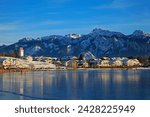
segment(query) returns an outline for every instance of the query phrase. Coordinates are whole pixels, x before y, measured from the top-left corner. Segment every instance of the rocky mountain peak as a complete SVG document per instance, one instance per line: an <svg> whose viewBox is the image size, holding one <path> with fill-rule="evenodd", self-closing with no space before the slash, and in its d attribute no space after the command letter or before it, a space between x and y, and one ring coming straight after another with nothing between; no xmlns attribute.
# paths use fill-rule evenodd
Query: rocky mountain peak
<svg viewBox="0 0 150 117"><path fill-rule="evenodd" d="M100 29L94 29L91 33L83 35L78 39L74 39L59 35L53 35L42 37L36 39L30 38L24 38L16 43L6 46L0 46L0 53L11 53L14 49L19 50L20 47L23 47L25 52L25 56L46 56L57 57L61 58L65 56L79 56L80 53L85 53L83 54L85 58L94 58L94 56L99 57L108 56L112 57L121 56L129 57L127 56L150 56L150 37L148 33L144 33L144 32L140 30L136 30L132 35L125 35L119 32L112 31ZM75 34L70 35L74 37L76 37L75 38L79 36Z"/></svg>
<svg viewBox="0 0 150 117"><path fill-rule="evenodd" d="M132 35L135 36L150 36L150 34L143 32L145 31L139 30L135 30Z"/></svg>
<svg viewBox="0 0 150 117"><path fill-rule="evenodd" d="M100 28L96 28L94 29L93 29L92 33L98 35L112 37L110 36L115 36L113 35L120 37L125 35L119 32L117 32L106 30L104 30Z"/></svg>

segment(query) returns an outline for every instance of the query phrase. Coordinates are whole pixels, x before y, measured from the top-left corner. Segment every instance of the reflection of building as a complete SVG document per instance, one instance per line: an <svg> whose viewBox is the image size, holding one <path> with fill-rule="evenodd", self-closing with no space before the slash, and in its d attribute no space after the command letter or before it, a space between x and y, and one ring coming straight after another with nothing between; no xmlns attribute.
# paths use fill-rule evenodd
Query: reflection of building
<svg viewBox="0 0 150 117"><path fill-rule="evenodd" d="M24 57L24 50L21 46L20 51L20 57Z"/></svg>

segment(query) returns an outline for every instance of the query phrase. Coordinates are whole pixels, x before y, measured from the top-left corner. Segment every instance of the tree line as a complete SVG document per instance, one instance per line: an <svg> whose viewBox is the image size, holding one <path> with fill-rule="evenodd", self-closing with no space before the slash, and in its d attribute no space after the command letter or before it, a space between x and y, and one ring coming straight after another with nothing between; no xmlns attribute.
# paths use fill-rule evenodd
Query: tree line
<svg viewBox="0 0 150 117"><path fill-rule="evenodd" d="M0 53L0 56L11 57L19 58L19 54L18 54L17 50L14 50L10 53Z"/></svg>

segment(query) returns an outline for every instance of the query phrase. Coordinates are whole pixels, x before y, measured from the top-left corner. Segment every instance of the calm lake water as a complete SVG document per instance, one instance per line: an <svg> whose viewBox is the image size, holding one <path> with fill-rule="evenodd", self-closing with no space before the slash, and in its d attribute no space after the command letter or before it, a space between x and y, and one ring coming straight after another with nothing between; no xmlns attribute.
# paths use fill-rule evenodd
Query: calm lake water
<svg viewBox="0 0 150 117"><path fill-rule="evenodd" d="M0 99L35 99L50 99L73 100L85 100L83 99L90 100L94 100L109 99L113 100L118 99L126 99L124 100L131 99L150 99L150 70L114 70L116 69L105 70L100 69L98 70L86 70L54 71L42 71L38 72L16 73L8 73L0 74Z"/></svg>

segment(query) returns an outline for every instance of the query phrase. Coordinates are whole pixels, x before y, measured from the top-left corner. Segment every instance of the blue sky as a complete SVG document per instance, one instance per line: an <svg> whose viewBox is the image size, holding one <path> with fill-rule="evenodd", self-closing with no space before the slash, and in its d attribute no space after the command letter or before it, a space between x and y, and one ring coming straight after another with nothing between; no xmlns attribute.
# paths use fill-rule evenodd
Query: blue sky
<svg viewBox="0 0 150 117"><path fill-rule="evenodd" d="M143 30L150 33L150 10L149 3L150 5L150 0L0 0L0 45L5 44L10 44L15 42L24 37L31 37L35 38L43 36L47 36L53 34L57 34L64 35L70 33L88 34L94 28L99 28L106 29L123 32L125 34L131 34L134 30L139 29Z"/></svg>

